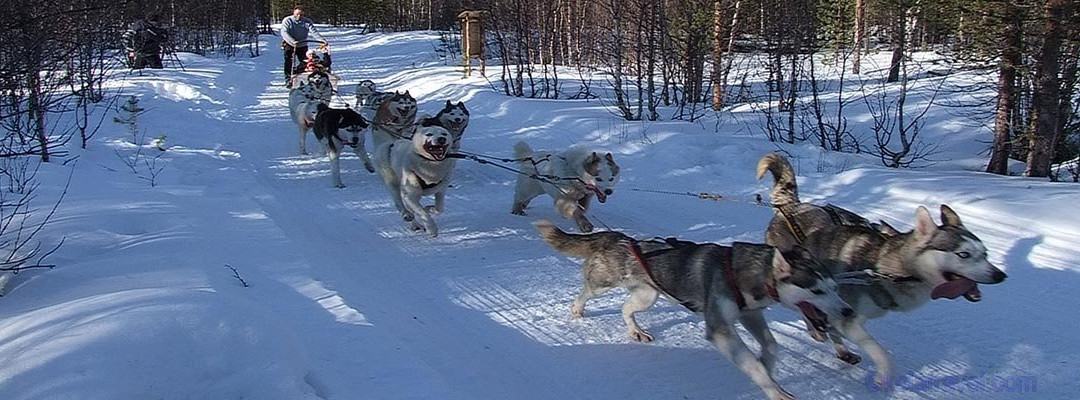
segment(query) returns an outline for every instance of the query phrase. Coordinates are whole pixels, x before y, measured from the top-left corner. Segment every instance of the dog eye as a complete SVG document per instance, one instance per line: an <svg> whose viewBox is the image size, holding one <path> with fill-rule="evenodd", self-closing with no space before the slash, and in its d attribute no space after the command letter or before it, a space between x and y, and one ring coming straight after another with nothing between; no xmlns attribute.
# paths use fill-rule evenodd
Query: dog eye
<svg viewBox="0 0 1080 400"><path fill-rule="evenodd" d="M824 291L823 291L819 289L814 289L810 291L812 292L811 293L815 295L823 295L825 294Z"/></svg>
<svg viewBox="0 0 1080 400"><path fill-rule="evenodd" d="M970 253L961 251L961 252L954 253L962 259L966 259L970 257L971 256Z"/></svg>

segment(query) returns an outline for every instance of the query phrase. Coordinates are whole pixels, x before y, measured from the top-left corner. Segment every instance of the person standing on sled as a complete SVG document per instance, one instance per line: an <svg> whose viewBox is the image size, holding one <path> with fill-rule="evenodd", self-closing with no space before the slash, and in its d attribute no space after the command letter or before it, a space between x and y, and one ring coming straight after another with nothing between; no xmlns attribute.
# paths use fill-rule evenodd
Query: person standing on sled
<svg viewBox="0 0 1080 400"><path fill-rule="evenodd" d="M284 72L287 87L291 86L291 77L296 71L294 68L294 60L299 62L298 66L303 66L308 49L307 43L309 34L318 38L324 45L326 41L316 29L312 21L303 16L303 8L297 7L293 9L293 14L283 19L281 25L282 48L284 53Z"/></svg>
<svg viewBox="0 0 1080 400"><path fill-rule="evenodd" d="M157 26L161 16L155 13L144 19L140 19L132 23L122 36L129 66L133 69L141 69L147 67L155 69L162 69L161 47L168 39L166 30Z"/></svg>

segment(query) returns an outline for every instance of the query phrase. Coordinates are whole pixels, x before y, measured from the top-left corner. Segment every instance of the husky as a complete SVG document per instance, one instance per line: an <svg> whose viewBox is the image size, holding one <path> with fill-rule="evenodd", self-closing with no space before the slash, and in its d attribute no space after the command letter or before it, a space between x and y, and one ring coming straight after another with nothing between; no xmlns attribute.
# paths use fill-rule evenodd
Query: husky
<svg viewBox="0 0 1080 400"><path fill-rule="evenodd" d="M294 83L289 93L289 105L290 115L299 128L299 155L307 155L306 138L308 132L314 125L319 105L329 105L333 91L332 82L328 74L321 72L313 72L293 76Z"/></svg>
<svg viewBox="0 0 1080 400"><path fill-rule="evenodd" d="M671 238L660 240L637 240L619 232L609 231L586 234L567 234L548 221L534 222L546 243L560 253L585 259L582 267L583 289L571 306L571 317L583 318L586 301L615 287L627 288L629 295L621 310L631 340L650 342L654 337L636 324L635 313L649 309L661 294L696 313L703 314L706 324L706 339L711 342L772 399L791 399L795 398L777 384L773 376L778 347L762 313L767 306L777 303L798 311L822 327L828 326L830 316L852 315L854 311L836 294L837 284L828 270L800 247L784 253L768 245L735 242L730 246L694 243ZM761 345L761 357L756 358L735 330L735 321L740 321Z"/></svg>
<svg viewBox="0 0 1080 400"><path fill-rule="evenodd" d="M862 360L845 347L841 338L846 337L867 352L877 367L875 383L881 386L889 385L892 374L892 366L888 353L867 332L864 325L867 320L883 316L892 311L909 312L934 299L963 297L972 303L983 299L977 283L996 284L1005 280L1007 275L988 261L986 248L979 238L966 228L957 214L947 205L940 205L941 226L935 222L927 209L921 206L916 210L913 231L901 232L883 222L875 226L852 212L833 206L817 206L800 202L793 168L784 158L771 153L760 160L756 169L760 180L767 171L773 175L772 204L778 211L766 230L766 243L783 250L802 245L829 267L834 275L865 274L870 280L861 284L842 284L839 293L843 299L855 307L856 315L838 320L828 331L838 358L853 365ZM810 326L814 338L824 342L825 331Z"/></svg>
<svg viewBox="0 0 1080 400"><path fill-rule="evenodd" d="M398 140L385 143L376 151L376 162L379 167L378 172L382 178L398 210L405 221L410 223L413 230L423 230L433 237L437 237L438 229L431 215L444 212L445 193L455 164L448 158L452 135L445 129L437 126L419 127L410 140ZM435 195L435 206L422 206L420 202L421 198L428 195Z"/></svg>
<svg viewBox="0 0 1080 400"><path fill-rule="evenodd" d="M374 119L374 115L380 105L387 99L395 94L391 92L382 92L378 91L375 83L370 80L362 80L357 85L355 92L355 103L358 110L363 116L369 120Z"/></svg>
<svg viewBox="0 0 1080 400"><path fill-rule="evenodd" d="M314 121L314 133L326 150L330 160L332 185L338 188L345 188L341 180L339 156L343 146L350 146L358 153L358 143L360 137L368 126L367 121L358 113L351 109L334 109L320 103L317 107L318 112ZM341 129L349 132L348 137L342 136Z"/></svg>
<svg viewBox="0 0 1080 400"><path fill-rule="evenodd" d="M396 92L391 96L382 101L375 113L372 123L372 139L375 149L379 149L388 143L398 140L410 140L416 128L416 116L417 108L415 99L407 91L403 93ZM358 153L361 157L366 169L370 172L377 172L365 148L365 142L362 135L358 145Z"/></svg>
<svg viewBox="0 0 1080 400"><path fill-rule="evenodd" d="M532 199L542 194L546 193L554 199L556 211L565 218L574 220L582 232L592 232L593 226L585 216L590 204L590 200L594 195L600 203L604 203L613 192L619 180L620 167L614 160L611 153L600 154L580 147L573 147L560 153L544 151L534 151L523 141L514 145L514 156L520 162L522 174L517 177L512 214L525 215L525 210ZM542 180L533 177L538 175Z"/></svg>
<svg viewBox="0 0 1080 400"><path fill-rule="evenodd" d="M444 128L451 133L452 139L451 151L460 149L460 141L469 122L469 112L464 103L460 101L455 104L447 100L444 107L434 116L423 116L418 118L418 126L439 126Z"/></svg>

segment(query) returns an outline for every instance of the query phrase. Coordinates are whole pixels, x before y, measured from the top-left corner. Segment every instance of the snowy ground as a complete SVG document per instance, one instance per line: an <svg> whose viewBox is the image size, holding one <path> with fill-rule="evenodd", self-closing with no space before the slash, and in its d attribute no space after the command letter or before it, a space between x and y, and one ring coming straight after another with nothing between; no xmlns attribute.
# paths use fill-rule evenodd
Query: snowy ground
<svg viewBox="0 0 1080 400"><path fill-rule="evenodd" d="M529 222L542 217L572 227L555 215L547 198L536 199L527 218L509 214L515 175L466 161L459 162L437 240L407 230L380 184L350 155L343 160L345 189L331 188L325 156L297 156L295 126L289 121L275 38L265 37L262 58L228 60L183 56L187 70L149 71L124 78L149 112L139 119L149 138L165 134L167 164L153 188L129 170L117 154L131 154L124 129L110 122L78 160L68 197L42 238L67 242L50 260L58 269L20 273L0 302L0 399L709 399L760 399L763 393L703 339L703 321L675 305L659 304L640 320L658 341L645 345L628 340L620 315L621 291L592 301L585 320L570 320L569 305L580 286L578 261L557 255L540 242ZM850 367L833 358L831 347L812 342L796 314L779 308L766 314L783 350L777 380L801 399L1073 398L1080 387L1077 302L1080 277L1079 186L969 172L955 166L891 171L860 155L821 154L810 145L790 146L804 201L829 202L909 228L917 205L951 204L990 248L992 259L1010 274L1005 284L983 287L983 302L936 301L910 314L894 314L868 324L870 330L894 356L897 369L909 382L884 395L867 385L871 362ZM702 241L760 241L773 210L741 201L714 202L634 191L630 188L722 193L737 200L767 193L768 183L754 181L755 160L777 147L740 126L700 122L625 123L594 101L537 100L502 97L484 78L463 79L434 55L435 35L420 33L361 35L349 30L330 30L335 65L347 94L360 79L372 79L383 89L409 89L425 112L434 113L445 100L464 100L473 114L463 148L506 157L515 141L526 140L535 148L563 148L575 143L603 147L615 152L624 174L616 194L592 211L597 223L641 236L673 236ZM935 112L927 129L946 144L940 159L961 160L979 157L975 145L949 147L952 130L947 111ZM71 166L44 165L43 200L56 195ZM1034 392L1012 393L997 380L1034 382ZM250 285L245 289L225 265L233 266Z"/></svg>

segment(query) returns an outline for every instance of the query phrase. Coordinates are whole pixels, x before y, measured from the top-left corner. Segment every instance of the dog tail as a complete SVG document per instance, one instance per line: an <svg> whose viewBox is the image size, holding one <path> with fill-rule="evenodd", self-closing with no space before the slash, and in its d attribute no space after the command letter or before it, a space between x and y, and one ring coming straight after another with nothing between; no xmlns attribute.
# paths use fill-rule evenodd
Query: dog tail
<svg viewBox="0 0 1080 400"><path fill-rule="evenodd" d="M782 156L775 153L771 153L760 159L757 165L757 179L760 180L765 176L766 171L771 172L774 180L774 185L770 195L772 205L776 207L800 203L797 187L796 178L791 164Z"/></svg>
<svg viewBox="0 0 1080 400"><path fill-rule="evenodd" d="M592 234L570 234L565 232L548 220L542 220L532 223L540 232L541 236L547 244L559 252L571 256L585 258L592 254L589 244L591 241Z"/></svg>
<svg viewBox="0 0 1080 400"><path fill-rule="evenodd" d="M531 155L533 151L531 147L524 141L519 141L514 147L514 157L519 159L527 157Z"/></svg>

